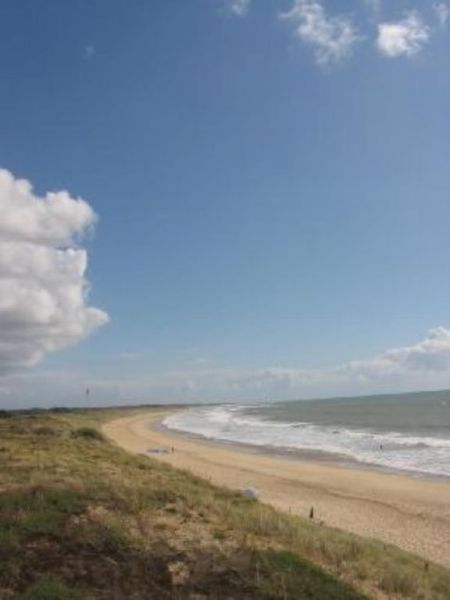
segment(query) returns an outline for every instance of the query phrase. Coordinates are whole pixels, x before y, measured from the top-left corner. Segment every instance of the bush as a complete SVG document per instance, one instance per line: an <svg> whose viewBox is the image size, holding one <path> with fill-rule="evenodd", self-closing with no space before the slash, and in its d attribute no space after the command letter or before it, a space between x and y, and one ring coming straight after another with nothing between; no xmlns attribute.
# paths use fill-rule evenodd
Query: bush
<svg viewBox="0 0 450 600"><path fill-rule="evenodd" d="M40 427L36 427L32 430L34 434L46 437L50 437L57 436L58 432L53 428L48 426L38 426Z"/></svg>
<svg viewBox="0 0 450 600"><path fill-rule="evenodd" d="M406 597L410 597L417 586L417 581L410 575L396 571L389 571L383 574L379 587L389 594L398 594Z"/></svg>
<svg viewBox="0 0 450 600"><path fill-rule="evenodd" d="M55 581L42 581L33 585L21 596L21 600L81 600L82 596L77 590L71 589L62 583Z"/></svg>
<svg viewBox="0 0 450 600"><path fill-rule="evenodd" d="M105 441L105 439L101 432L94 428L90 427L82 427L72 432L72 436L76 438L81 438L89 440L101 441Z"/></svg>

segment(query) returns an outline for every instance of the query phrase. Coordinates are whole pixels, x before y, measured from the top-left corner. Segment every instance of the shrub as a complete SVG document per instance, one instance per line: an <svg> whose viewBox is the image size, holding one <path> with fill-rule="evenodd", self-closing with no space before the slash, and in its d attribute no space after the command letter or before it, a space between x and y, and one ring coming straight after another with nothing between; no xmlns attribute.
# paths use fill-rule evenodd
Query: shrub
<svg viewBox="0 0 450 600"><path fill-rule="evenodd" d="M79 591L69 588L64 583L48 580L50 581L42 581L33 585L21 596L21 600L81 600L82 596Z"/></svg>
<svg viewBox="0 0 450 600"><path fill-rule="evenodd" d="M40 426L34 428L33 431L34 434L46 437L50 437L57 436L58 432L53 428L48 426Z"/></svg>
<svg viewBox="0 0 450 600"><path fill-rule="evenodd" d="M380 582L380 589L390 594L397 594L410 597L417 586L417 582L411 574L407 574L397 571L388 571L384 573Z"/></svg>
<svg viewBox="0 0 450 600"><path fill-rule="evenodd" d="M76 438L82 438L88 440L101 441L105 441L105 439L101 432L94 428L90 427L82 427L77 429L72 432L72 436Z"/></svg>

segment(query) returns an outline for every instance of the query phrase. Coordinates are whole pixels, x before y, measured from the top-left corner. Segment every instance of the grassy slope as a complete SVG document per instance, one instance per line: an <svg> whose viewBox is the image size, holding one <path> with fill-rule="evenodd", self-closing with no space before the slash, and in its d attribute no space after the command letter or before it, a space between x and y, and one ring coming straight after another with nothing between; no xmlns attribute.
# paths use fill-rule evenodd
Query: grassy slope
<svg viewBox="0 0 450 600"><path fill-rule="evenodd" d="M128 598L133 599L278 599L362 600L364 592L373 598L394 597L428 600L449 600L450 574L443 569L391 547L326 528L296 517L281 514L270 508L146 457L132 456L101 438L94 429L104 420L122 414L114 410L85 413L41 414L0 419L0 599L21 598L28 600Z"/></svg>

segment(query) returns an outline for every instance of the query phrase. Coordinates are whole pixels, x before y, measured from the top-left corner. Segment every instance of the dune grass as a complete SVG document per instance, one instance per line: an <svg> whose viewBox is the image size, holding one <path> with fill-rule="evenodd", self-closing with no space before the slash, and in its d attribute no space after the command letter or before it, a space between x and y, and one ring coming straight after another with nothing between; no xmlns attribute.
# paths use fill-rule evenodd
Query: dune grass
<svg viewBox="0 0 450 600"><path fill-rule="evenodd" d="M449 600L450 575L447 570L392 547L318 525L302 518L280 513L257 501L212 485L208 482L147 457L130 455L106 440L99 431L99 424L108 419L123 415L123 411L58 412L0 417L0 598L45 599L169 598L198 600L227 598L353 600L368 598L410 598L414 600Z"/></svg>

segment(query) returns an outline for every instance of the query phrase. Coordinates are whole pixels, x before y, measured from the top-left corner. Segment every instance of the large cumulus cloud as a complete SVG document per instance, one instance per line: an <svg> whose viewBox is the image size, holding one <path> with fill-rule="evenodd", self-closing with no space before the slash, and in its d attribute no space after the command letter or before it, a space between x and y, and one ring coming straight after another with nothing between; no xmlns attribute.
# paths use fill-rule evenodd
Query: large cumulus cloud
<svg viewBox="0 0 450 600"><path fill-rule="evenodd" d="M108 321L108 316L105 312L87 305L88 285L85 275L87 264L87 252L78 245L83 237L95 224L96 216L89 204L81 199L74 199L66 192L49 193L43 198L36 196L31 185L28 181L15 178L8 170L0 170L0 375L15 369L35 365L48 353L76 343Z"/></svg>

